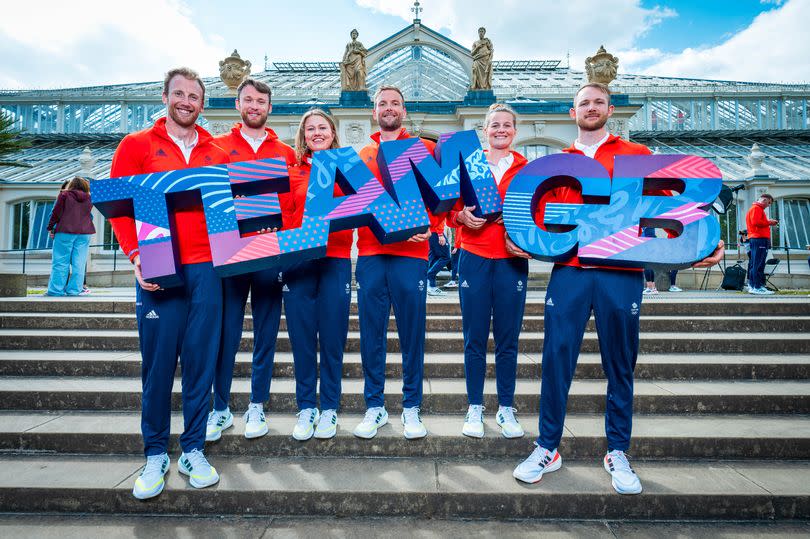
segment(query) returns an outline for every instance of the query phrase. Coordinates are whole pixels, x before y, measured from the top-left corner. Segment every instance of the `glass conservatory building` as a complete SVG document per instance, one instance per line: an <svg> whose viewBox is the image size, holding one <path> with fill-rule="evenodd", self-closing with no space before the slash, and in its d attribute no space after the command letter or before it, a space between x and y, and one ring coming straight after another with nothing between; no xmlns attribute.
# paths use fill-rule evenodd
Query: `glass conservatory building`
<svg viewBox="0 0 810 539"><path fill-rule="evenodd" d="M774 246L803 250L810 242L810 86L646 76L620 73L611 84L616 111L608 125L609 131L647 145L659 153L687 153L708 157L718 165L728 186L746 186L735 194L736 207L722 219L727 242L736 243L736 229L744 227L744 213L760 193L767 191L777 199L771 211L783 222L774 239ZM35 265L49 259L49 239L44 230L59 185L74 175L102 178L108 176L113 152L124 134L145 128L164 115L161 81L66 89L0 91L0 111L12 118L32 146L6 159L25 163L31 167L0 166L0 221L5 232L0 240L0 268L19 268L20 250L25 249ZM422 25L418 19L404 29L369 48L366 60L369 95L381 84L399 85L405 94L408 113L405 125L411 132L430 139L444 132L481 128L486 106L472 98L469 89L472 60L469 49ZM574 140L577 130L568 115L574 91L586 79L583 71L556 60L504 60L494 62L493 89L495 100L509 103L520 115L516 148L530 160L562 149ZM335 116L342 145L364 146L373 130L370 106L342 100L338 61L306 62L276 62L253 75L273 87L273 112L268 122L282 140L291 144L301 114L314 105L327 109ZM207 105L199 123L215 134L227 131L239 117L233 106L234 96L218 77L206 78ZM91 264L96 268L109 267L115 240L101 217L96 215L97 236ZM755 144L766 157L755 175L749 158ZM192 66L203 72L210 71L206 66Z"/></svg>

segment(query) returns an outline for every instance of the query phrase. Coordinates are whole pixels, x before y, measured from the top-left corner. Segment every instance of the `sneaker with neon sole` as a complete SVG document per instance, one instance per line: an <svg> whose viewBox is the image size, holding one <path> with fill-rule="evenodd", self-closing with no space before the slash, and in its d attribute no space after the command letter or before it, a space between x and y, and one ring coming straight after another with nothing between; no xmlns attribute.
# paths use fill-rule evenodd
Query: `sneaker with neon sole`
<svg viewBox="0 0 810 539"><path fill-rule="evenodd" d="M404 408L401 417L403 428L403 434L406 439L417 439L425 437L427 434L427 430L422 421L420 415L420 407L410 407L408 408Z"/></svg>
<svg viewBox="0 0 810 539"><path fill-rule="evenodd" d="M215 441L220 439L223 431L228 428L232 427L233 423L233 416L229 409L222 411L213 410L209 414L206 429L206 441Z"/></svg>
<svg viewBox="0 0 810 539"><path fill-rule="evenodd" d="M245 426L244 436L248 439L254 439L266 435L269 430L264 412L263 411L263 405L260 403L250 403L248 409L244 414Z"/></svg>
<svg viewBox="0 0 810 539"><path fill-rule="evenodd" d="M182 453L178 461L178 468L181 473L189 476L190 484L196 488L204 488L216 484L220 479L216 470L207 460L202 451L195 449L188 453Z"/></svg>
<svg viewBox="0 0 810 539"><path fill-rule="evenodd" d="M503 436L509 439L522 437L525 434L523 429L515 415L516 409L511 407L501 406L496 414L496 421L499 426L501 426Z"/></svg>
<svg viewBox="0 0 810 539"><path fill-rule="evenodd" d="M165 486L164 475L168 472L170 464L170 459L166 453L149 456L144 467L139 476L136 480L133 489L133 496L138 499L148 499L156 496L162 492Z"/></svg>
<svg viewBox="0 0 810 539"><path fill-rule="evenodd" d="M372 407L367 410L363 419L360 424L359 423L352 433L359 438L370 439L374 437L377 433L377 430L388 422L388 414L384 407Z"/></svg>
<svg viewBox="0 0 810 539"><path fill-rule="evenodd" d="M336 436L337 418L336 410L330 409L322 412L313 436L317 439L328 439Z"/></svg>
<svg viewBox="0 0 810 539"><path fill-rule="evenodd" d="M319 420L320 416L319 411L315 408L307 408L302 410L297 414L298 419L292 434L293 438L300 441L304 441L308 440L313 436L315 428Z"/></svg>
<svg viewBox="0 0 810 539"><path fill-rule="evenodd" d="M484 438L484 425L482 416L484 409L484 405L469 405L462 430L462 434L469 437L478 438Z"/></svg>

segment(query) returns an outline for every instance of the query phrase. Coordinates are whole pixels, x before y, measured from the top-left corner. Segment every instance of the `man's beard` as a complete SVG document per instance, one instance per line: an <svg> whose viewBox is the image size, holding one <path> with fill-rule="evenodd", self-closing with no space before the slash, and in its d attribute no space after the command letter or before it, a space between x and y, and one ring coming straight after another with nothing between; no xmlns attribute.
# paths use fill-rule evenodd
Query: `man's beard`
<svg viewBox="0 0 810 539"><path fill-rule="evenodd" d="M185 128L193 126L196 122L199 115L199 112L188 117L182 116L177 112L176 107L172 106L174 107L170 107L168 111L169 115L174 122L180 126Z"/></svg>
<svg viewBox="0 0 810 539"><path fill-rule="evenodd" d="M247 113L242 115L243 124L251 128L257 129L265 126L268 116L267 114L263 114L256 120L251 120Z"/></svg>
<svg viewBox="0 0 810 539"><path fill-rule="evenodd" d="M391 131L400 129L402 125L402 117L398 115L394 117L388 116L389 117L380 116L378 121L379 125L382 130Z"/></svg>
<svg viewBox="0 0 810 539"><path fill-rule="evenodd" d="M605 126L608 119L607 115L605 115L600 117L596 123L586 123L591 121L583 119L584 120L577 119L577 126L581 129L587 131L595 131L599 130Z"/></svg>

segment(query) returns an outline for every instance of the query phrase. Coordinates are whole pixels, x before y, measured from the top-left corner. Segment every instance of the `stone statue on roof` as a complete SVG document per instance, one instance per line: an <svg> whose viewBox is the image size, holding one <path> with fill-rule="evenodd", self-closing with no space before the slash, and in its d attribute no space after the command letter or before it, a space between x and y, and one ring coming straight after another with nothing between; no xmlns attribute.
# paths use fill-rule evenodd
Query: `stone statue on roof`
<svg viewBox="0 0 810 539"><path fill-rule="evenodd" d="M595 82L604 84L608 84L616 78L618 70L619 59L613 55L607 52L603 44L594 56L587 57L585 61L585 66L588 82Z"/></svg>
<svg viewBox="0 0 810 539"><path fill-rule="evenodd" d="M470 90L492 90L492 62L494 49L491 40L485 37L486 29L482 27L478 29L479 39L473 45L471 51L471 55L473 59L471 83Z"/></svg>
<svg viewBox="0 0 810 539"><path fill-rule="evenodd" d="M233 94L242 81L250 75L251 62L242 59L235 48L233 52L230 56L219 62L220 72L221 79Z"/></svg>
<svg viewBox="0 0 810 539"><path fill-rule="evenodd" d="M340 64L341 76L341 89L344 91L366 91L366 71L365 58L368 53L367 49L357 39L359 34L357 30L353 29L350 34L352 40L347 44L343 59Z"/></svg>

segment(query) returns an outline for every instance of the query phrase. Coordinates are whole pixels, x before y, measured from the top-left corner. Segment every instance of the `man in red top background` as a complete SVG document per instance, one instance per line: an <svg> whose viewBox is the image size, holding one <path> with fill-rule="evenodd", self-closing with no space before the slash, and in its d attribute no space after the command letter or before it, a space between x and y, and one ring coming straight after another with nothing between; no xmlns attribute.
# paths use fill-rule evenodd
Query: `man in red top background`
<svg viewBox="0 0 810 539"><path fill-rule="evenodd" d="M224 307L221 345L214 377L214 408L208 416L206 441L219 440L223 431L233 425L233 416L229 407L229 402L235 359L241 341L246 303L249 292L251 297L254 343L253 348L250 403L244 415L245 424L244 435L250 439L263 436L269 432L262 404L268 400L281 313L282 289L279 266L223 279ZM283 160L288 167L295 164L295 152L290 146L280 141L274 131L265 125L272 108L270 86L260 81L248 77L238 86L235 105L243 121L235 125L230 132L217 137L214 142L227 153L231 162L273 158ZM294 211L291 192L278 194L283 224L290 226Z"/></svg>
<svg viewBox="0 0 810 539"><path fill-rule="evenodd" d="M576 255L568 260L554 265L546 294L539 427L540 434L531 455L513 470L514 477L524 482L533 483L540 481L544 473L556 471L561 467L562 459L557 450L563 431L567 400L587 322L592 311L595 319L603 368L607 381L605 424L608 447L603 463L605 470L611 475L613 488L620 494L638 494L643 487L624 454L629 449L632 426L634 370L639 348L639 317L643 285L641 268L619 269L600 267L583 267ZM650 150L645 146L627 141L609 133L605 126L613 111L608 86L597 83L587 83L576 92L570 114L578 129L578 138L563 152L583 155L595 159L606 168L612 179L615 155L650 155ZM542 223L545 204L549 202L583 203L579 186L567 185L548 190L539 202L536 222ZM722 240L714 253L694 267L707 267L718 263L724 253ZM508 240L505 245L510 252L525 253Z"/></svg>
<svg viewBox="0 0 810 539"><path fill-rule="evenodd" d="M164 290L142 279L136 224L132 216L109 219L121 247L133 263L136 280L136 314L142 363L142 431L147 462L133 489L133 495L140 500L158 495L164 488L164 476L169 467L168 448L170 429L172 388L179 355L181 363L184 429L179 441L183 451L178 463L180 472L189 475L191 485L200 488L215 484L220 478L203 454L208 403L220 339L222 316L222 296L221 279L214 272L202 203L171 210L172 229L181 267L184 285ZM167 117L157 120L153 126L123 138L113 157L111 177L119 177L228 163L228 156L212 142L214 137L195 123L204 107L205 86L197 73L187 68L177 68L168 72L164 80L163 101L167 107Z"/></svg>
<svg viewBox="0 0 810 539"><path fill-rule="evenodd" d="M401 416L405 437L411 439L424 437L427 433L419 414L422 398L425 332L428 242L432 230L415 235L406 241L382 245L367 226L358 229L358 255L356 274L361 344L361 357L365 380L364 396L367 408L364 419L353 431L359 438L374 438L379 427L387 423L388 415L384 406L385 369L388 319L393 304L402 356L403 384L403 412ZM382 183L377 161L377 153L381 142L410 138L410 134L401 126L406 114L402 92L394 86L381 86L374 95L373 119L378 122L380 130L370 136L372 141L360 151L360 157ZM431 220L431 229L435 228L440 220L429 213ZM431 152L435 146L432 142L426 141Z"/></svg>
<svg viewBox="0 0 810 539"><path fill-rule="evenodd" d="M748 277L749 283L749 293L757 295L768 295L774 292L765 288L765 278L764 273L768 250L771 248L771 231L769 227L779 225L777 220L768 218L765 211L773 202L773 197L767 193L763 193L752 205L746 215L746 226L748 232L751 264Z"/></svg>

